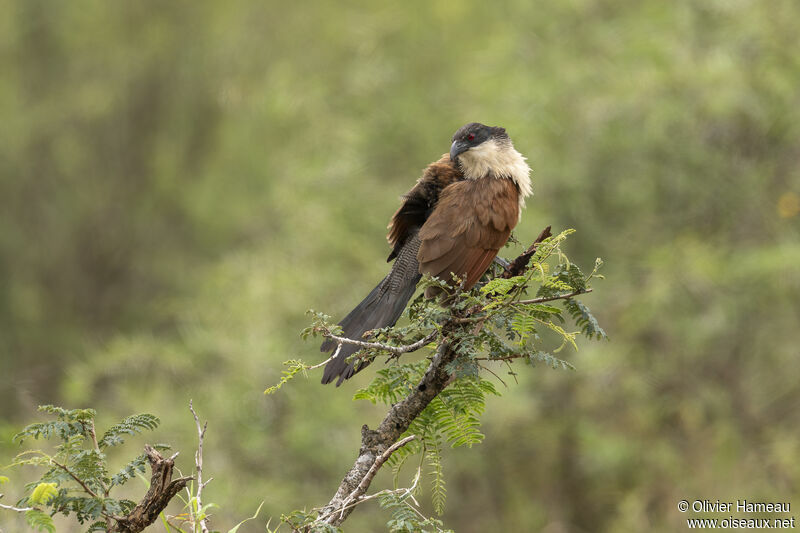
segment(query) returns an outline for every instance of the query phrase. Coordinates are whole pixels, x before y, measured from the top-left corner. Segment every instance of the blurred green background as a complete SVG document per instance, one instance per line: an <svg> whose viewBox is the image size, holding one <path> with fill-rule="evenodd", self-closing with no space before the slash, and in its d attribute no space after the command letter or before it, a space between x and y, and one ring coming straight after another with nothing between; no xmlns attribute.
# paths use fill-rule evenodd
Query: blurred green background
<svg viewBox="0 0 800 533"><path fill-rule="evenodd" d="M611 337L610 343L580 343L575 372L520 368L520 383L489 404L480 448L451 450L444 458L449 491L445 524L457 531L674 531L686 528L679 499L790 501L800 506L800 267L800 4L793 0L408 2L379 5L374 2L141 2L0 0L0 118L0 462L7 463L18 449L9 439L45 403L96 407L105 423L133 412L150 411L163 419L158 433L134 440L130 455L145 441L169 442L182 453L177 463L189 471L196 439L188 399L209 422L206 451L207 500L221 505L212 525L226 530L265 501L264 517L326 503L356 454L362 424L376 425L384 409L350 399L371 378L376 364L338 389L319 386L317 373L265 398L262 389L277 382L284 359L322 360L316 345L299 340L308 307L341 317L386 273L385 224L424 166L447 150L454 130L470 120L505 126L533 169L534 193L515 235L527 244L546 226L578 229L565 248L585 268L604 257L607 280L585 299ZM347 531L381 531L388 515L368 503L345 523ZM5 504L24 480L13 476ZM374 489L390 483L388 471L379 476ZM264 519L245 530L263 531Z"/></svg>

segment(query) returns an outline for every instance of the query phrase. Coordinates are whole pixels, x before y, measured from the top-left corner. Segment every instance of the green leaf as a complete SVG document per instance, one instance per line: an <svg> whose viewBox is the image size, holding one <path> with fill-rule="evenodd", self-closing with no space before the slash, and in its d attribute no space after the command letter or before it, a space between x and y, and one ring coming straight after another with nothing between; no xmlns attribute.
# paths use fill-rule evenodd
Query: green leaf
<svg viewBox="0 0 800 533"><path fill-rule="evenodd" d="M45 531L49 533L55 533L56 530L52 518L48 515L41 511L36 509L33 509L26 512L25 515L26 520L29 526L39 531Z"/></svg>
<svg viewBox="0 0 800 533"><path fill-rule="evenodd" d="M552 305L538 304L529 304L525 306L530 312L537 312L549 314L560 314L562 310Z"/></svg>
<svg viewBox="0 0 800 533"><path fill-rule="evenodd" d="M145 454L141 454L121 468L111 479L111 485L114 486L123 484L136 475L136 472L145 472L145 466L147 463L147 458Z"/></svg>
<svg viewBox="0 0 800 533"><path fill-rule="evenodd" d="M61 407L50 405L43 405L38 407L38 411L57 415L58 419L68 421L80 421L87 422L94 419L96 415L96 411L93 409L78 409L68 410Z"/></svg>
<svg viewBox="0 0 800 533"><path fill-rule="evenodd" d="M107 532L107 525L105 521L96 521L89 526L87 533L102 532Z"/></svg>
<svg viewBox="0 0 800 533"><path fill-rule="evenodd" d="M368 387L358 390L353 399L365 399L375 403L380 402L389 404L395 403L408 394L409 390L418 383L429 363L426 359L408 364L398 364L392 365L378 371L378 375Z"/></svg>
<svg viewBox="0 0 800 533"><path fill-rule="evenodd" d="M563 342L561 346L553 351L557 354L564 346L568 344L572 346L578 352L578 347L575 341L576 333L568 332L561 327L555 324L552 321L545 324L547 327L561 336Z"/></svg>
<svg viewBox="0 0 800 533"><path fill-rule="evenodd" d="M153 430L158 426L160 422L159 418L151 414L145 413L133 415L126 418L119 423L109 428L98 442L98 445L101 449L107 447L114 446L124 443L124 435L135 435L146 430Z"/></svg>
<svg viewBox="0 0 800 533"><path fill-rule="evenodd" d="M30 505L36 506L49 504L48 503L58 495L58 487L57 483L43 483L38 484L30 495L28 500Z"/></svg>
<svg viewBox="0 0 800 533"><path fill-rule="evenodd" d="M275 385L267 388L264 392L265 395L273 394L279 390L282 386L294 378L298 373L307 371L308 367L302 360L288 360L283 363L284 366L288 366L289 368L282 371L282 375L279 382Z"/></svg>
<svg viewBox="0 0 800 533"><path fill-rule="evenodd" d="M432 490L432 503L436 512L440 517L444 512L446 497L446 491L445 482L442 465L441 445L437 438L430 443L432 444L426 453L431 469L430 474L432 478L431 488Z"/></svg>
<svg viewBox="0 0 800 533"><path fill-rule="evenodd" d="M541 351L537 351L537 352L530 354L530 358L544 363L554 369L562 368L566 370L575 370L575 367L569 362L558 358L549 353Z"/></svg>
<svg viewBox="0 0 800 533"><path fill-rule="evenodd" d="M245 519L229 530L228 533L237 533L238 530L241 525L248 521L256 519L264 503L263 500L262 502L257 509L255 513L252 517Z"/></svg>
<svg viewBox="0 0 800 533"><path fill-rule="evenodd" d="M516 276L508 279L502 278L495 278L486 283L480 290L482 294L489 294L493 293L501 295L505 295L517 286L523 284L526 280L526 276Z"/></svg>
<svg viewBox="0 0 800 533"><path fill-rule="evenodd" d="M533 317L522 314L516 314L512 320L512 329L519 337L519 344L523 345L531 334L537 330L535 329L536 321Z"/></svg>
<svg viewBox="0 0 800 533"><path fill-rule="evenodd" d="M587 306L580 301L575 299L569 299L564 301L564 306L575 321L575 322L581 329L582 334L590 339L595 338L598 340L608 339L607 335Z"/></svg>
<svg viewBox="0 0 800 533"><path fill-rule="evenodd" d="M439 533L452 533L452 530L444 530L442 522L438 519L425 517L414 505L416 502L412 496L408 494L389 493L380 497L379 501L382 508L389 510L392 514L392 518L387 524L388 530L393 533L424 532L435 531Z"/></svg>

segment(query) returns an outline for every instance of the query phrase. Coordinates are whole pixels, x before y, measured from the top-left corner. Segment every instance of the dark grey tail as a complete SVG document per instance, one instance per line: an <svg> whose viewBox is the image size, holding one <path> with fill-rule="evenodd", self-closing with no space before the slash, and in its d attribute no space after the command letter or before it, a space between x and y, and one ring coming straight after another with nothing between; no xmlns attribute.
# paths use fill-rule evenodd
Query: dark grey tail
<svg viewBox="0 0 800 533"><path fill-rule="evenodd" d="M390 272L340 323L344 337L361 341L364 333L370 330L393 326L397 322L415 291L417 283L421 277L416 256L420 243L415 234L401 249ZM359 347L351 344L343 344L336 358L330 361L325 367L322 379L322 384L328 384L338 377L337 386L367 366L372 361L364 359L348 362L347 358L359 350ZM338 344L329 338L320 346L323 352L335 351Z"/></svg>

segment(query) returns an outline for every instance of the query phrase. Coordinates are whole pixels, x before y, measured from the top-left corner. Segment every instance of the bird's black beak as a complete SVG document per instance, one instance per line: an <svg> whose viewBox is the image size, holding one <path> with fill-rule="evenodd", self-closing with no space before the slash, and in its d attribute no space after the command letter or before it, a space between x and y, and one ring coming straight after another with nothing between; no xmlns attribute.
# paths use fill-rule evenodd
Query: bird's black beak
<svg viewBox="0 0 800 533"><path fill-rule="evenodd" d="M457 156L466 151L470 148L469 144L462 141L454 141L451 146L450 153L450 160L455 162Z"/></svg>

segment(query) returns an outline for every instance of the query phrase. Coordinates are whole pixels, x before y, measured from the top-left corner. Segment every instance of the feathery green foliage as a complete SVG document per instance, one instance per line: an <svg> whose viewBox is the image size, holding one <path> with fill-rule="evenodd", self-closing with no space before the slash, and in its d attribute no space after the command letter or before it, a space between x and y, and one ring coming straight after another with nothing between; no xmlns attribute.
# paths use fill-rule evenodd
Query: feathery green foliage
<svg viewBox="0 0 800 533"><path fill-rule="evenodd" d="M341 533L342 529L323 522L317 521L318 516L316 512L311 512L296 510L287 515L281 515L281 523L285 523L294 531L304 531L307 527L311 533Z"/></svg>
<svg viewBox="0 0 800 533"><path fill-rule="evenodd" d="M48 533L55 533L56 529L51 516L37 509L33 509L25 512L25 518L27 523L30 527L39 531L45 531Z"/></svg>
<svg viewBox="0 0 800 533"><path fill-rule="evenodd" d="M126 418L118 424L116 424L109 428L98 442L99 449L102 449L111 446L116 446L124 442L124 436L132 436L140 433L146 430L154 430L159 424L159 419L153 415L147 414L138 414Z"/></svg>
<svg viewBox="0 0 800 533"><path fill-rule="evenodd" d="M280 381L275 385L264 390L264 395L273 394L283 387L287 383L295 377L299 373L304 373L311 367L298 360L288 360L283 363L284 366L288 366L289 368L282 371Z"/></svg>
<svg viewBox="0 0 800 533"><path fill-rule="evenodd" d="M452 533L452 530L446 530L442 529L443 523L438 519L426 517L418 510L412 494L407 493L399 494L393 492L380 497L380 504L382 508L391 512L392 517L387 523L388 530L393 533L434 533Z"/></svg>
<svg viewBox="0 0 800 533"><path fill-rule="evenodd" d="M160 419L150 414L132 415L113 425L98 440L95 425L96 412L91 409L66 409L50 405L40 407L40 411L54 416L55 420L30 424L14 436L14 440L21 443L29 439L55 440L54 452L47 452L39 449L22 452L12 462L11 467L32 466L44 469L40 479L25 486L28 494L20 500L20 505L26 503L34 508L26 512L26 519L31 527L50 532L56 531L51 517L55 514L74 515L80 524L89 523L88 531L101 531L106 529L105 519L112 516L124 516L136 505L128 499L116 499L110 496L112 488L122 485L139 472L145 472L146 457L142 454L129 462L115 475L109 477L105 448L123 444L126 438L157 427ZM155 449L168 449L167 445L155 445Z"/></svg>
<svg viewBox="0 0 800 533"><path fill-rule="evenodd" d="M40 505L45 505L58 495L57 483L49 483L41 482L35 487L28 498L28 503L35 506Z"/></svg>

